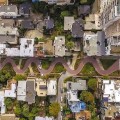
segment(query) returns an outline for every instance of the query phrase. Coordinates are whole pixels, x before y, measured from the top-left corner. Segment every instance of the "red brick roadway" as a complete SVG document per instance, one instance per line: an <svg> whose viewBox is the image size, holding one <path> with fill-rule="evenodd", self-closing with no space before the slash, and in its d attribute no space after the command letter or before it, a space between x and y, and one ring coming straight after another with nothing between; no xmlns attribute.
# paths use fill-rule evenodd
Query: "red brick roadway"
<svg viewBox="0 0 120 120"><path fill-rule="evenodd" d="M72 75L76 75L81 71L85 64L90 63L94 66L95 70L101 75L108 75L118 70L119 70L119 59L111 66L106 70L103 69L103 65L102 67L98 59L97 60L93 57L87 57L82 60L81 61L79 64L77 69L75 70L70 69L69 65L66 62L63 58L55 58L53 62L51 63L50 67L46 70L42 68L43 69L39 69L38 67L39 72L44 75L51 73L54 68L56 64L61 63L68 72ZM40 66L40 60L37 58L29 58L26 62L23 68L24 69L19 69L17 65L15 63L13 59L9 57L7 57L0 65L0 70L8 63L10 63L13 67L14 71L19 74L21 74L25 72L25 71L31 63L35 63L37 67L39 64Z"/></svg>

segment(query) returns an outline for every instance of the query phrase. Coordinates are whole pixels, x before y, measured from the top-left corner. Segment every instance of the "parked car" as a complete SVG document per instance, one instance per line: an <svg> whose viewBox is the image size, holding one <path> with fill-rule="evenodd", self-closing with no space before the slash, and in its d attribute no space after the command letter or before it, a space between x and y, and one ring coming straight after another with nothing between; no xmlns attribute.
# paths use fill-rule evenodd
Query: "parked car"
<svg viewBox="0 0 120 120"><path fill-rule="evenodd" d="M61 95L61 103L63 101L63 97Z"/></svg>
<svg viewBox="0 0 120 120"><path fill-rule="evenodd" d="M61 113L63 110L63 106L61 106Z"/></svg>

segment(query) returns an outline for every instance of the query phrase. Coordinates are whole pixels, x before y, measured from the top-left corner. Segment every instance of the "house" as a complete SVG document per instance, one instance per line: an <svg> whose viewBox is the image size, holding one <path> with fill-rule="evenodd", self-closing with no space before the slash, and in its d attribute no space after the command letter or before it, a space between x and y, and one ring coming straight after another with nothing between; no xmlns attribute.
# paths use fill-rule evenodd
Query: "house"
<svg viewBox="0 0 120 120"><path fill-rule="evenodd" d="M16 117L15 114L4 114L0 116L0 120L18 120L20 119Z"/></svg>
<svg viewBox="0 0 120 120"><path fill-rule="evenodd" d="M80 101L78 102L77 102L71 105L70 108L73 114L74 113L79 113L80 111L84 111L86 108L86 104L84 102Z"/></svg>
<svg viewBox="0 0 120 120"><path fill-rule="evenodd" d="M74 17L69 16L65 16L64 19L64 30L67 30L65 31L70 30L70 32L72 28L72 24L73 24L75 20L74 21Z"/></svg>
<svg viewBox="0 0 120 120"><path fill-rule="evenodd" d="M80 18L76 20L75 21L72 25L72 31L71 29L72 35L75 39L76 38L82 38L84 33L83 30L84 25L83 24L83 20Z"/></svg>
<svg viewBox="0 0 120 120"><path fill-rule="evenodd" d="M29 20L23 20L22 22L21 20L20 26L21 28L28 29L30 30L35 29L35 25L34 25L33 21Z"/></svg>
<svg viewBox="0 0 120 120"><path fill-rule="evenodd" d="M104 117L107 117L114 118L120 115L120 105L119 107L120 101L120 81L118 80L109 80L101 79L102 83L102 92L101 96L102 102L103 104L101 106L102 110L103 108L105 112L103 113L105 113Z"/></svg>
<svg viewBox="0 0 120 120"><path fill-rule="evenodd" d="M10 88L11 89L5 89L5 97L17 98L16 97L16 83L11 83Z"/></svg>
<svg viewBox="0 0 120 120"><path fill-rule="evenodd" d="M82 111L78 112L80 113L75 113L75 119L78 120L90 120L91 118L91 112L86 110Z"/></svg>
<svg viewBox="0 0 120 120"><path fill-rule="evenodd" d="M4 99L5 94L4 91L0 91L0 113L3 114L4 114L6 110L4 102L5 98Z"/></svg>
<svg viewBox="0 0 120 120"><path fill-rule="evenodd" d="M26 82L26 100L28 103L29 104L35 103L35 98L36 94L35 87L35 79L29 78L28 78Z"/></svg>
<svg viewBox="0 0 120 120"><path fill-rule="evenodd" d="M20 38L20 56L24 56L22 57L26 56L33 57L34 55L34 39L24 38Z"/></svg>
<svg viewBox="0 0 120 120"><path fill-rule="evenodd" d="M18 81L17 92L17 100L20 101L26 101L26 81L25 80L23 81Z"/></svg>
<svg viewBox="0 0 120 120"><path fill-rule="evenodd" d="M82 5L78 6L78 15L81 16L81 15L85 16L90 14L90 9L91 11L90 5Z"/></svg>
<svg viewBox="0 0 120 120"><path fill-rule="evenodd" d="M65 36L57 36L56 38L55 36L54 45L54 50L55 54L54 52L55 56L60 56L61 57L65 56L65 50L66 52L65 43Z"/></svg>
<svg viewBox="0 0 120 120"><path fill-rule="evenodd" d="M36 88L37 96L44 97L47 95L47 84L45 80L40 79L36 79Z"/></svg>
<svg viewBox="0 0 120 120"><path fill-rule="evenodd" d="M68 80L67 85L67 90L75 90L73 91L78 90L87 90L86 81L87 80L81 80L79 78L77 82L69 82Z"/></svg>
<svg viewBox="0 0 120 120"><path fill-rule="evenodd" d="M89 33L85 32L84 35L83 39L84 43L84 47L83 50L84 48L84 53L86 53L88 57L89 56L100 56L108 54L107 53L107 51L105 45L105 33L103 31L99 31L96 33L95 33L87 32Z"/></svg>
<svg viewBox="0 0 120 120"><path fill-rule="evenodd" d="M44 20L45 26L45 28L49 30L54 28L54 21L51 17L50 19L50 16L48 16L47 19Z"/></svg>
<svg viewBox="0 0 120 120"><path fill-rule="evenodd" d="M48 116L44 117L41 117L37 116L36 115L35 120L54 120L54 118L52 117L46 117Z"/></svg>
<svg viewBox="0 0 120 120"><path fill-rule="evenodd" d="M89 16L85 17L84 31L85 30L89 31L96 30L102 30L101 22L100 15L101 14L89 14Z"/></svg>
<svg viewBox="0 0 120 120"><path fill-rule="evenodd" d="M47 82L47 95L52 96L52 95L56 95L57 93L57 87L56 89L57 84L56 80L50 80L48 81Z"/></svg>
<svg viewBox="0 0 120 120"><path fill-rule="evenodd" d="M18 10L16 5L1 5L0 8L0 17L7 18L17 18L18 16Z"/></svg>
<svg viewBox="0 0 120 120"><path fill-rule="evenodd" d="M19 5L19 14L23 16L28 17L30 15L31 9L31 4L27 2L25 2Z"/></svg>

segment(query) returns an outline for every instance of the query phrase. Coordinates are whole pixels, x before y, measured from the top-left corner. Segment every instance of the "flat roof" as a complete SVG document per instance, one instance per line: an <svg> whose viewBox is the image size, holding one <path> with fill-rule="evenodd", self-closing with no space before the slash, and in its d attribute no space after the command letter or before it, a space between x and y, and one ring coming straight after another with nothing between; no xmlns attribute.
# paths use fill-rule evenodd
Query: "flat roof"
<svg viewBox="0 0 120 120"><path fill-rule="evenodd" d="M9 97L16 98L16 84L14 83L11 84L11 89L7 90L5 90L5 97Z"/></svg>
<svg viewBox="0 0 120 120"><path fill-rule="evenodd" d="M65 36L58 36L56 37L55 38L54 43L55 51L54 49L55 53L56 56L61 56L61 57L65 55L65 49L66 51L65 44Z"/></svg>
<svg viewBox="0 0 120 120"><path fill-rule="evenodd" d="M70 90L87 90L86 81L87 80L79 80L76 82L67 82L67 89Z"/></svg>
<svg viewBox="0 0 120 120"><path fill-rule="evenodd" d="M1 107L0 112L2 114L4 114L6 110L4 102L5 97L4 99L4 91L0 91L0 109Z"/></svg>
<svg viewBox="0 0 120 120"><path fill-rule="evenodd" d="M50 80L48 81L47 82L47 95L56 95L57 91L56 87L57 85L57 84L56 80Z"/></svg>
<svg viewBox="0 0 120 120"><path fill-rule="evenodd" d="M35 89L35 80L27 80L26 85L26 92L27 92L26 96L26 100L28 103L29 104L35 103L35 98L36 94Z"/></svg>
<svg viewBox="0 0 120 120"><path fill-rule="evenodd" d="M64 30L71 30L72 28L72 24L73 24L75 20L74 21L74 17L70 16L65 16L64 19Z"/></svg>
<svg viewBox="0 0 120 120"><path fill-rule="evenodd" d="M26 97L26 81L18 81L17 92L17 100L21 100L25 101Z"/></svg>

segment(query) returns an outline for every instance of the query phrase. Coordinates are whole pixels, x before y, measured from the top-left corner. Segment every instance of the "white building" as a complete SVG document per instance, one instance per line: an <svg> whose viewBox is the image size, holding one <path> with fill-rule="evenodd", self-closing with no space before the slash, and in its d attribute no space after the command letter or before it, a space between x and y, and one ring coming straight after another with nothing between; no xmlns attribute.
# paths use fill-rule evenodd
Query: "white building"
<svg viewBox="0 0 120 120"><path fill-rule="evenodd" d="M41 117L37 116L36 115L35 120L54 120L54 118L52 117L46 117L48 116L44 117Z"/></svg>
<svg viewBox="0 0 120 120"><path fill-rule="evenodd" d="M55 56L60 56L61 57L65 56L65 50L66 52L65 43L65 36L57 36L56 38L55 36L54 44L54 48L55 54L54 52Z"/></svg>
<svg viewBox="0 0 120 120"><path fill-rule="evenodd" d="M26 81L18 81L17 92L17 100L22 101L26 101Z"/></svg>
<svg viewBox="0 0 120 120"><path fill-rule="evenodd" d="M5 109L4 98L4 94L5 96L4 91L0 91L0 106L1 110L0 108L0 113L3 114L5 113Z"/></svg>
<svg viewBox="0 0 120 120"><path fill-rule="evenodd" d="M57 84L56 80L50 80L48 81L47 82L47 95L56 95L57 91L56 87L57 85Z"/></svg>
<svg viewBox="0 0 120 120"><path fill-rule="evenodd" d="M5 90L5 97L17 98L16 97L16 84L12 83L11 85L11 89Z"/></svg>

